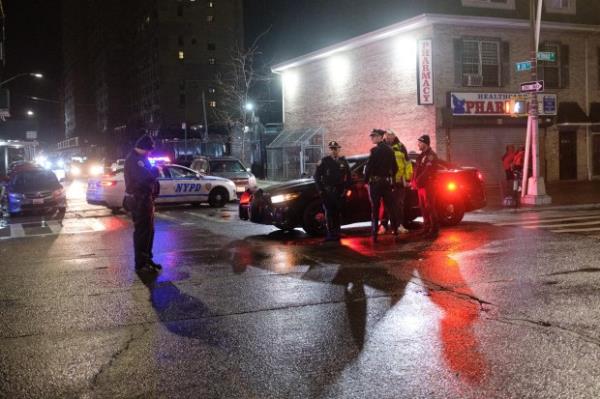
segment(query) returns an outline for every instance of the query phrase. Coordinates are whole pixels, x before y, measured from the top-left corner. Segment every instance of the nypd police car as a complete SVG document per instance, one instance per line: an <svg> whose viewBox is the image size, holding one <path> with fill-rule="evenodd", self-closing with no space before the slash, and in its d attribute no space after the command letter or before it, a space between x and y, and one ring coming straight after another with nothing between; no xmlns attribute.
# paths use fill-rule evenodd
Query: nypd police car
<svg viewBox="0 0 600 399"><path fill-rule="evenodd" d="M179 165L167 164L161 166L159 180L160 192L154 203L161 204L175 204L190 203L196 205L203 203L208 203L213 207L222 207L228 202L237 198L235 184L230 180L218 177L202 175L193 170ZM89 178L86 196L88 204L105 206L114 211L118 211L122 206L125 193L125 185L123 169L115 171L97 178Z"/></svg>

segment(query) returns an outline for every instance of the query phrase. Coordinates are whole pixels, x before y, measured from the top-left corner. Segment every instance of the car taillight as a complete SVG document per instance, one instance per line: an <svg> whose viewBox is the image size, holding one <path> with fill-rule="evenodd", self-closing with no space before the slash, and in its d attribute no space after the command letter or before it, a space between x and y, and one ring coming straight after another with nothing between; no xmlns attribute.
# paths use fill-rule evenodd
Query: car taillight
<svg viewBox="0 0 600 399"><path fill-rule="evenodd" d="M346 195L347 198L350 198L352 196L352 192L351 190L347 190Z"/></svg>
<svg viewBox="0 0 600 399"><path fill-rule="evenodd" d="M240 198L240 204L249 204L250 202L251 197L251 193L247 191L243 193Z"/></svg>
<svg viewBox="0 0 600 399"><path fill-rule="evenodd" d="M115 186L118 183L115 181L102 181L101 184L102 186L107 187Z"/></svg>
<svg viewBox="0 0 600 399"><path fill-rule="evenodd" d="M477 176L480 181L483 181L483 176L481 172L479 172L478 171Z"/></svg>
<svg viewBox="0 0 600 399"><path fill-rule="evenodd" d="M452 192L457 190L457 184L454 182L448 182L447 185L447 190Z"/></svg>

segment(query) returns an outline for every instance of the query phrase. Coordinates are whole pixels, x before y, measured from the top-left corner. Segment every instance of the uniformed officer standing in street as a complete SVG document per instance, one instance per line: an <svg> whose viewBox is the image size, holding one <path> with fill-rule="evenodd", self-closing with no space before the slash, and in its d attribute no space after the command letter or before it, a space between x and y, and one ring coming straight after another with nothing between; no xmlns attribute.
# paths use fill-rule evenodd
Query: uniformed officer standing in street
<svg viewBox="0 0 600 399"><path fill-rule="evenodd" d="M437 237L439 230L439 223L436 210L436 202L433 182L437 172L439 160L436 154L430 147L430 139L429 135L422 135L418 140L418 147L421 152L417 158L414 178L412 182L413 188L418 190L418 194L419 204L424 222L423 234L431 238Z"/></svg>
<svg viewBox="0 0 600 399"><path fill-rule="evenodd" d="M368 184L371 207L372 238L373 242L377 241L381 200L383 199L385 211L389 214L393 234L397 234L397 212L393 205L392 188L395 182L395 177L398 169L394 153L390 146L383 141L385 131L380 129L373 129L370 135L372 142L376 146L371 149L370 156L365 169L365 180Z"/></svg>
<svg viewBox="0 0 600 399"><path fill-rule="evenodd" d="M134 148L126 159L124 166L124 175L126 188L125 207L131 211L134 227L134 232L133 236L135 256L135 268L140 269L146 267L154 269L162 269L161 265L153 261L152 251L154 235L154 199L158 194L158 184L157 180L158 174L152 168L147 156L154 148L154 143L151 137L143 134L137 141Z"/></svg>
<svg viewBox="0 0 600 399"><path fill-rule="evenodd" d="M339 151L341 147L336 141L330 141L328 145L330 151L330 155L323 158L317 167L315 173L314 178L320 194L323 201L323 205L326 216L327 230L327 235L324 241L339 241L341 233L341 216L345 193L351 187L351 176L349 166L345 158L339 155Z"/></svg>

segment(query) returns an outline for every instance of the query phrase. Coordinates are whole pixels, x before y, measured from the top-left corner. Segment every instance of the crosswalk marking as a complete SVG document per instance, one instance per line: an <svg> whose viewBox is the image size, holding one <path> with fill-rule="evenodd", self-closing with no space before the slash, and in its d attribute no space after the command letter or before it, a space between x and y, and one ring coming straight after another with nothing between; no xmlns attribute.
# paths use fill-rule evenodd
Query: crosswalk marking
<svg viewBox="0 0 600 399"><path fill-rule="evenodd" d="M522 214L512 215L492 225L502 227L511 227L528 229L532 230L535 229L544 230L559 234L572 233L578 233L600 238L600 210L586 211L568 210L541 211L533 216L521 215Z"/></svg>
<svg viewBox="0 0 600 399"><path fill-rule="evenodd" d="M535 219L529 219L517 221L508 222L494 223L495 226L517 226L534 225L542 223L558 222L565 221L588 220L594 216L600 217L600 213L596 213L592 214L588 214L580 216L558 217L539 218Z"/></svg>

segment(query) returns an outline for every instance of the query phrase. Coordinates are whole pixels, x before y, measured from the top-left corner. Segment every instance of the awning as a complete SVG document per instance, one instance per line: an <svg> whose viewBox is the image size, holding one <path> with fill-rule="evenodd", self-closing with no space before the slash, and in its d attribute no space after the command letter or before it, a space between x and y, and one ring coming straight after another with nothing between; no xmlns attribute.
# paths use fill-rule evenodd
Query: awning
<svg viewBox="0 0 600 399"><path fill-rule="evenodd" d="M590 119L578 104L577 102L560 102L558 108L557 118L556 125L561 126L588 126L592 124Z"/></svg>

